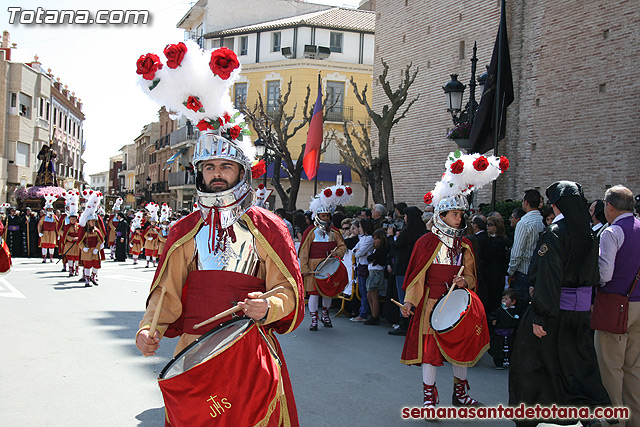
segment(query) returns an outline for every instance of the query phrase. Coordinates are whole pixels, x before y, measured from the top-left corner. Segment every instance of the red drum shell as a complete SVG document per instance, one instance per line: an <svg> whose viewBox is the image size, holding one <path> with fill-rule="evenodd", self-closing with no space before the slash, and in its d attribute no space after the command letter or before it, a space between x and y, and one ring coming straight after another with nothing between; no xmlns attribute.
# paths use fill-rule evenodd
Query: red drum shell
<svg viewBox="0 0 640 427"><path fill-rule="evenodd" d="M482 302L476 294L464 288L454 290L442 313L446 310L461 310L459 319L448 327L439 331L434 328L436 342L446 359L452 363L472 367L488 348L489 342L489 334L485 311ZM465 291L468 295L468 302L465 308L451 306L453 294ZM430 324L433 323L434 316L438 317L441 304L447 296L445 295L438 300L430 315Z"/></svg>
<svg viewBox="0 0 640 427"><path fill-rule="evenodd" d="M317 291L323 296L333 298L340 294L344 289L348 283L348 273L345 266L339 258L335 257L331 257L320 264L316 269L315 278Z"/></svg>
<svg viewBox="0 0 640 427"><path fill-rule="evenodd" d="M268 426L277 425L283 396L279 395L278 390L281 379L281 369L280 362L271 351L269 345L258 329L258 325L246 318L238 318L228 322L202 336L170 361L160 374L159 385L163 395L168 419L172 427L188 427L209 425L224 426L253 426L264 420L269 420Z"/></svg>

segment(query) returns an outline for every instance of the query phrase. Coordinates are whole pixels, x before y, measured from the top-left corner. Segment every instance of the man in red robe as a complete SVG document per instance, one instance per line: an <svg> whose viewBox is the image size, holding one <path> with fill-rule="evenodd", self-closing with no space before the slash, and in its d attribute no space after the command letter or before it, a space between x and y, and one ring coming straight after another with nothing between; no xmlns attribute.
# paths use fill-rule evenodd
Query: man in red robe
<svg viewBox="0 0 640 427"><path fill-rule="evenodd" d="M299 325L304 315L302 279L290 234L282 221L272 213L253 205L253 191L251 187L251 160L236 143L206 132L198 141L193 162L197 169L197 210L177 222L170 230L164 252L160 258L147 303L147 307L136 336L136 345L144 355L154 355L162 337L181 336L174 354L180 353L204 333L218 326L223 321L195 330L195 325L233 306L236 300L244 313L266 332L266 339L274 348L282 364L278 382L282 391L271 401L261 401L260 390L246 389L252 398L238 407L231 402L229 411L215 413L217 425L255 425L244 417L251 413L259 414L259 420L267 420L269 425L298 425L296 406L284 358L274 332L289 333ZM184 396L165 397L167 412L167 425L202 425L214 415L209 413L209 403L201 409L186 406L196 392L184 390ZM211 369L221 369L222 381L249 384L233 374L243 370L236 367L215 367L215 358L206 363L213 363ZM157 329L152 337L148 335L155 312L159 311ZM261 293L282 286L284 290L268 298L261 298ZM240 357L236 363L242 365L257 357L255 353ZM166 291L161 307L159 301L163 287ZM200 399L205 403L211 396L203 394Z"/></svg>

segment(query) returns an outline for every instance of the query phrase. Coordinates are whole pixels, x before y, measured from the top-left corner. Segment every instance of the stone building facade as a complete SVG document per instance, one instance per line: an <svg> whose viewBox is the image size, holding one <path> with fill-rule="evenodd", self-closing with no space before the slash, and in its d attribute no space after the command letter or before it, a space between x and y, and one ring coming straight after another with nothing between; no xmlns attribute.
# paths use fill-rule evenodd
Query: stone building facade
<svg viewBox="0 0 640 427"><path fill-rule="evenodd" d="M515 98L508 110L507 133L499 148L499 153L508 156L512 166L498 181L497 199L519 199L527 188L544 189L554 181L564 179L578 181L584 186L586 197L591 200L601 198L606 188L622 183L637 194L640 190L640 137L634 125L640 108L640 70L635 64L640 44L637 33L640 28L640 15L634 2L624 1L556 2L549 0L530 2L508 0L506 9ZM400 81L400 70L410 63L421 69L409 95L420 97L407 116L397 124L392 133L390 160L394 179L395 200L423 207L422 196L431 189L444 170L445 154L457 148L454 142L445 138L448 130L453 127L441 87L449 80L449 74L457 73L461 82L468 85L471 67L469 61L475 40L478 47L478 75L489 64L500 18L500 1L455 1L388 0L376 3L376 36L373 96L374 108L379 112L386 99L381 86L374 82L382 70L381 59L389 63L392 88ZM482 189L478 201L489 201L491 189ZM463 99L468 99L468 86Z"/></svg>

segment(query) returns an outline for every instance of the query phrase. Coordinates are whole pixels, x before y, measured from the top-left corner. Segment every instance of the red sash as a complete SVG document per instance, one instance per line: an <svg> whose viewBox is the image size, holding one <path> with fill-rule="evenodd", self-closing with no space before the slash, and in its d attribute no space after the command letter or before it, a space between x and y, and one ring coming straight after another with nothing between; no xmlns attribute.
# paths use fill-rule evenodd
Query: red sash
<svg viewBox="0 0 640 427"><path fill-rule="evenodd" d="M181 299L183 308L181 316L177 321L170 325L164 335L170 338L179 336L183 333L198 335L203 334L226 321L230 320L232 316L228 316L218 321L197 330L193 329L193 326L234 306L236 302L244 300L250 292L265 291L265 281L245 274L227 271L213 270L197 270L189 273L182 291Z"/></svg>
<svg viewBox="0 0 640 427"><path fill-rule="evenodd" d="M56 229L56 223L54 222L47 222L46 219L43 223L42 230L45 231L55 231Z"/></svg>
<svg viewBox="0 0 640 427"><path fill-rule="evenodd" d="M312 242L310 246L309 255L310 259L318 258L323 259L327 257L329 253L333 249L338 245L336 241L331 242Z"/></svg>
<svg viewBox="0 0 640 427"><path fill-rule="evenodd" d="M98 236L97 236L94 234L87 236L85 241L86 245L86 247L93 248L94 248L97 246L98 242Z"/></svg>

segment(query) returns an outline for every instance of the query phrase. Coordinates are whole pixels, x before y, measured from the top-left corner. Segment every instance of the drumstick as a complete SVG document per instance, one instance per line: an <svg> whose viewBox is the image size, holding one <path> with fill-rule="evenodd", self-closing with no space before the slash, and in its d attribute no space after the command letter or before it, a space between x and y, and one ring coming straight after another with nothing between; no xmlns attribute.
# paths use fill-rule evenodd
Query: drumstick
<svg viewBox="0 0 640 427"><path fill-rule="evenodd" d="M166 287L163 287L161 293L158 303L156 307L154 315L150 326L149 332L149 336L152 340L155 333L157 325L159 318L159 316L163 302L164 297L166 292Z"/></svg>
<svg viewBox="0 0 640 427"><path fill-rule="evenodd" d="M240 306L237 305L233 307L210 318L204 321L193 326L194 330L225 317L242 310ZM267 298L285 290L283 286L279 286L265 293L257 298Z"/></svg>
<svg viewBox="0 0 640 427"><path fill-rule="evenodd" d="M452 284L451 287L450 287L448 292L442 305L439 311L439 313L441 312L446 303L455 287L452 282ZM464 269L464 265L462 265L457 275L455 276L460 276L462 273Z"/></svg>
<svg viewBox="0 0 640 427"><path fill-rule="evenodd" d="M390 299L391 303L392 302L400 308L404 308L404 306L400 303L397 301L393 299ZM413 314L411 311L410 314Z"/></svg>

